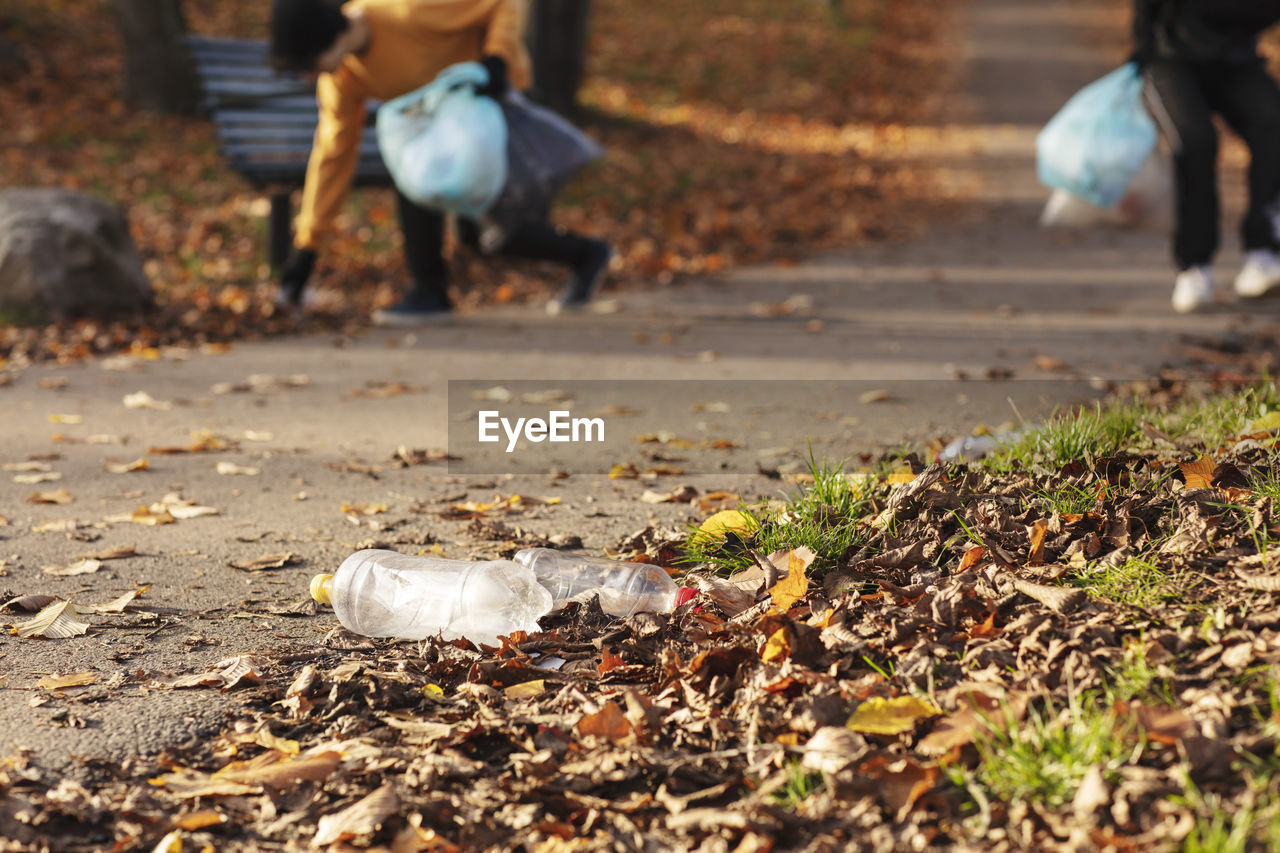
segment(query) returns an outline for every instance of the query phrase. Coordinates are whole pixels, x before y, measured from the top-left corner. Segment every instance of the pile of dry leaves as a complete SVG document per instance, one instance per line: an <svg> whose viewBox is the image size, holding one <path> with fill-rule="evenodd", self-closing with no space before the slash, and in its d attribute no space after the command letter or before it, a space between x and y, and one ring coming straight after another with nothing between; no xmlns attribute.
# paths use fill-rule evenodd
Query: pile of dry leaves
<svg viewBox="0 0 1280 853"><path fill-rule="evenodd" d="M639 4L605 0L592 4L592 36L581 123L608 148L608 155L567 190L556 209L558 223L611 240L619 250L612 281L623 287L651 286L686 274L713 273L749 262L786 261L820 248L847 245L918 226L935 198L930 173L900 161L901 123L917 120L940 99L937 69L947 56L936 40L940 18L937 3L859 0L781 7L763 0L710 0L693 5L667 0ZM105 326L90 323L34 329L0 326L0 358L69 358L117 349L135 339L145 346L281 333L299 327L271 306L272 274L265 264L266 198L225 167L207 120L141 114L119 100L123 56L110 5L93 0L13 0L0 13L0 41L19 46L24 62L0 91L0 121L9 131L0 155L0 186L73 186L123 204L162 304L152 315ZM322 258L317 291L323 298L305 327L339 326L395 299L407 283L391 191L358 190ZM460 250L453 257L454 297L463 306L542 299L558 289L561 270L485 259ZM269 5L255 0L188 0L182 4L193 32L263 38Z"/></svg>
<svg viewBox="0 0 1280 853"><path fill-rule="evenodd" d="M592 600L544 618L542 633L510 636L497 649L456 642L401 643L360 638L335 627L314 655L242 655L163 687L233 690L243 708L219 738L120 767L92 766L84 783L46 777L15 755L0 771L0 850L364 850L913 849L977 846L992 850L1167 849L1210 837L1214 820L1237 814L1264 833L1280 813L1277 651L1280 646L1276 420L1222 447L1190 451L1149 428L1150 449L997 476L978 466L921 465L872 489L869 510L853 518L825 512L821 523L858 525L861 535L845 554L817 555L803 547L754 554L754 541L723 532L722 548L753 554L756 566L727 579L697 568L682 579L692 594L672 612L613 620ZM650 530L618 546L670 564L688 543L674 532ZM1048 501L1065 490L1084 500L1071 512ZM819 555L837 567L822 577L809 573Z"/></svg>

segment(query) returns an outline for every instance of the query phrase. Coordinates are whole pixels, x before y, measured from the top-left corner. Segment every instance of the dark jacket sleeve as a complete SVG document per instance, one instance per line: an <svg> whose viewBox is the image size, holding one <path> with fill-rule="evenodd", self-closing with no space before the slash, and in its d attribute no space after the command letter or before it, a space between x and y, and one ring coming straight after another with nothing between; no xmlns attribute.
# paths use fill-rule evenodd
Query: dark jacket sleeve
<svg viewBox="0 0 1280 853"><path fill-rule="evenodd" d="M1167 0L1134 0L1133 27L1133 52L1130 59L1144 65L1154 58L1156 50L1156 36L1155 29L1158 10Z"/></svg>

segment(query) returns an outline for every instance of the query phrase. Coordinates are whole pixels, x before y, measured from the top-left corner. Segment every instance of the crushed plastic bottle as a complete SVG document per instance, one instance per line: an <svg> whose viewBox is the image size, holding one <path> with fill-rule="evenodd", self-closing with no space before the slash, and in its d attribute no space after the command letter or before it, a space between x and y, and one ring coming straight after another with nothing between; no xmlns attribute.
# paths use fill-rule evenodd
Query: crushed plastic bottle
<svg viewBox="0 0 1280 853"><path fill-rule="evenodd" d="M349 555L334 574L319 574L311 580L311 594L318 602L331 604L343 627L365 636L422 639L439 635L446 639L464 637L476 643L497 645L499 635L540 630L536 620L552 610L552 594L539 584L530 568L505 560L475 562L406 555L389 550L367 549Z"/></svg>
<svg viewBox="0 0 1280 853"><path fill-rule="evenodd" d="M587 592L597 592L602 610L608 614L624 618L639 612L666 612L675 608L678 587L662 568L655 565L572 555L547 548L532 548L518 551L512 559L532 570L538 582L548 590L554 599L553 609L558 609L574 597Z"/></svg>

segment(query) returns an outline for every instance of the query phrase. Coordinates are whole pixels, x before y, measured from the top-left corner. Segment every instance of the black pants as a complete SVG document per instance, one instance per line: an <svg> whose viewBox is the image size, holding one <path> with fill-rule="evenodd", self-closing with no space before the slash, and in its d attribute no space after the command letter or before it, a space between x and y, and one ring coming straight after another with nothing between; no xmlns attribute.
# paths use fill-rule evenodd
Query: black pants
<svg viewBox="0 0 1280 853"><path fill-rule="evenodd" d="M1216 112L1247 144L1251 158L1248 177L1249 207L1241 227L1244 250L1275 249L1280 243L1277 227L1280 196L1280 88L1260 63L1193 63L1169 60L1154 60L1147 69L1144 95L1150 112L1173 150L1177 193L1174 256L1180 269L1210 263L1220 243L1220 207L1217 180L1218 135L1212 118Z"/></svg>
<svg viewBox="0 0 1280 853"><path fill-rule="evenodd" d="M416 288L420 291L437 295L447 302L448 270L443 254L445 215L417 205L397 190L397 204L404 240L405 259ZM573 268L588 262L599 242L555 227L544 221L527 223L511 234L495 254L504 256L554 262ZM479 227L473 221L459 218L459 235L462 242L472 249L479 249Z"/></svg>

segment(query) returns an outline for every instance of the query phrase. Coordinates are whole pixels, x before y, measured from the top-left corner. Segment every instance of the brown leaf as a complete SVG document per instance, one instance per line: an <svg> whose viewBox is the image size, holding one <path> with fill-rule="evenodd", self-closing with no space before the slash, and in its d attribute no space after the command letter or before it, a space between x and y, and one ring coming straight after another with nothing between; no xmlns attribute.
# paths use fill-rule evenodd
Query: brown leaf
<svg viewBox="0 0 1280 853"><path fill-rule="evenodd" d="M985 554L985 550L980 546L971 546L965 552L957 569L957 574L967 571L977 565Z"/></svg>
<svg viewBox="0 0 1280 853"><path fill-rule="evenodd" d="M108 548L93 553L77 555L79 559L88 560L97 560L106 561L131 557L137 555L136 545L122 545Z"/></svg>
<svg viewBox="0 0 1280 853"><path fill-rule="evenodd" d="M1048 526L1048 520L1040 519L1033 524L1030 534L1030 546L1028 560L1028 566L1041 566L1044 562L1044 542Z"/></svg>
<svg viewBox="0 0 1280 853"><path fill-rule="evenodd" d="M602 657L601 662L597 668L598 674L602 676L612 670L625 665L622 657L613 653L610 649L606 648L602 652Z"/></svg>
<svg viewBox="0 0 1280 853"><path fill-rule="evenodd" d="M1054 611L1064 613L1071 612L1086 600L1087 595L1082 589L1072 589L1042 585L1019 579L1014 579L1013 585L1018 591L1034 599Z"/></svg>
<svg viewBox="0 0 1280 853"><path fill-rule="evenodd" d="M1187 489L1204 489L1211 488L1214 472L1218 465L1209 455L1204 455L1191 462L1181 462L1179 466L1183 474Z"/></svg>
<svg viewBox="0 0 1280 853"><path fill-rule="evenodd" d="M581 735L601 737L615 744L623 743L633 736L633 727L620 706L613 702L609 702L597 713L584 716L577 725L577 730Z"/></svg>
<svg viewBox="0 0 1280 853"><path fill-rule="evenodd" d="M297 560L297 556L291 552L278 552L280 553L267 554L252 560L229 561L229 565L237 569L254 572L283 567Z"/></svg>
<svg viewBox="0 0 1280 853"><path fill-rule="evenodd" d="M338 812L320 817L312 844L315 848L375 833L380 828L385 820L399 811L400 801L391 783L386 783L357 802Z"/></svg>
<svg viewBox="0 0 1280 853"><path fill-rule="evenodd" d="M305 781L322 781L330 776L342 762L341 752L328 750L291 759L258 765L253 762L231 765L214 774L218 779L250 785L259 785L278 790L284 790ZM279 753L267 753L264 757L274 759L278 757Z"/></svg>
<svg viewBox="0 0 1280 853"><path fill-rule="evenodd" d="M131 462L123 463L119 463L109 462L105 464L105 470L109 473L120 474L149 469L149 464L146 458L140 458Z"/></svg>
<svg viewBox="0 0 1280 853"><path fill-rule="evenodd" d="M894 761L889 756L877 756L863 763L858 768L860 772L877 780L879 793L885 805L898 821L905 820L915 803L934 786L940 774L939 767L922 765L908 758Z"/></svg>
<svg viewBox="0 0 1280 853"><path fill-rule="evenodd" d="M74 502L74 497L64 487L51 492L39 492L31 494L26 498L26 502L36 504L57 504L62 505Z"/></svg>

